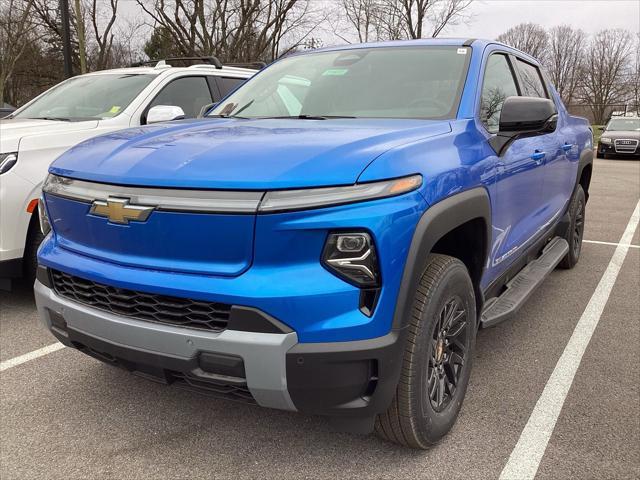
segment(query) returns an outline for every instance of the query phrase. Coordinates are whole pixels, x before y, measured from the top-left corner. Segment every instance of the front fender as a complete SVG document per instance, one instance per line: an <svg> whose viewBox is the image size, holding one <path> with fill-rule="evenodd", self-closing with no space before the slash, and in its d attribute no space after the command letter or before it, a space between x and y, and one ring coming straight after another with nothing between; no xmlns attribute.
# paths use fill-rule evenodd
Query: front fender
<svg viewBox="0 0 640 480"><path fill-rule="evenodd" d="M398 296L392 325L392 329L403 329L408 325L412 304L412 298L426 267L427 257L439 240L449 232L469 221L480 218L484 221L485 227L484 251L481 265L486 265L489 253L491 234L491 205L487 190L481 186L448 197L435 204L426 210L419 221L415 230L406 262Z"/></svg>

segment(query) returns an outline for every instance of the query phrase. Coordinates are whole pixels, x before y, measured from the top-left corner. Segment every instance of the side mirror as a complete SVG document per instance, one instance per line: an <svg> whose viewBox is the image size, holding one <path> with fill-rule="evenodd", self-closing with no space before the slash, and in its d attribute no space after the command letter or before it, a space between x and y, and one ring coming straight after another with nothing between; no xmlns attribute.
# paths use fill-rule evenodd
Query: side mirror
<svg viewBox="0 0 640 480"><path fill-rule="evenodd" d="M502 154L510 142L519 137L537 135L554 131L557 124L557 113L555 103L549 99L534 97L523 97L513 96L505 99L501 111L498 134L489 141L498 155Z"/></svg>
<svg viewBox="0 0 640 480"><path fill-rule="evenodd" d="M596 128L600 131L603 131L604 133L605 129L605 126L599 126Z"/></svg>
<svg viewBox="0 0 640 480"><path fill-rule="evenodd" d="M185 114L181 107L175 106L160 105L156 105L149 110L146 117L146 123L149 124L171 121L185 118Z"/></svg>
<svg viewBox="0 0 640 480"><path fill-rule="evenodd" d="M218 103L218 102L214 103L210 103L203 106L200 111L197 117L198 118L203 118L210 111L219 104Z"/></svg>

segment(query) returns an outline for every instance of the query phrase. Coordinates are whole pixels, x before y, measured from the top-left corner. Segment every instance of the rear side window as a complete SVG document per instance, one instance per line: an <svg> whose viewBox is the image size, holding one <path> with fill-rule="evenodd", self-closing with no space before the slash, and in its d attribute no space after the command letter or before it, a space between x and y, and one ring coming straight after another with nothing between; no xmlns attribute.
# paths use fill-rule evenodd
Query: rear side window
<svg viewBox="0 0 640 480"><path fill-rule="evenodd" d="M506 56L501 54L493 54L488 59L482 88L481 109L481 120L489 132L494 133L498 131L500 115L504 101L507 97L514 96L518 96L518 90L516 82L508 60Z"/></svg>
<svg viewBox="0 0 640 480"><path fill-rule="evenodd" d="M539 69L534 66L517 58L517 63L522 85L522 94L525 96L545 98L548 98Z"/></svg>
<svg viewBox="0 0 640 480"><path fill-rule="evenodd" d="M185 118L195 118L199 113L203 106L212 103L212 99L210 91L205 78L193 76L179 78L169 83L155 98L148 108L158 105L176 106L181 107L185 114Z"/></svg>
<svg viewBox="0 0 640 480"><path fill-rule="evenodd" d="M241 78L217 77L218 86L222 97L226 96L229 93L246 80L247 79Z"/></svg>

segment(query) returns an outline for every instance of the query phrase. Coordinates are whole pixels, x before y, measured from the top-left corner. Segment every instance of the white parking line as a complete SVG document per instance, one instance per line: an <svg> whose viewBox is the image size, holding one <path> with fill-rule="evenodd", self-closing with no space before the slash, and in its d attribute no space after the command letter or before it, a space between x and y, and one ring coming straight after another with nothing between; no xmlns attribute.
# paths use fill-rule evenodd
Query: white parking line
<svg viewBox="0 0 640 480"><path fill-rule="evenodd" d="M65 347L63 344L58 342L31 352L10 359L5 361L0 362L0 372L1 372L29 361L57 351Z"/></svg>
<svg viewBox="0 0 640 480"><path fill-rule="evenodd" d="M597 325L628 251L635 231L640 220L640 202L639 200L609 264L576 326L570 339L556 365L525 427L500 476L500 480L525 480L534 478L582 358Z"/></svg>
<svg viewBox="0 0 640 480"><path fill-rule="evenodd" d="M612 242L601 241L591 240L583 240L584 243L598 244L602 245L617 246L615 247L622 245L631 248L640 248L640 245L630 244L631 243L625 244L618 243Z"/></svg>

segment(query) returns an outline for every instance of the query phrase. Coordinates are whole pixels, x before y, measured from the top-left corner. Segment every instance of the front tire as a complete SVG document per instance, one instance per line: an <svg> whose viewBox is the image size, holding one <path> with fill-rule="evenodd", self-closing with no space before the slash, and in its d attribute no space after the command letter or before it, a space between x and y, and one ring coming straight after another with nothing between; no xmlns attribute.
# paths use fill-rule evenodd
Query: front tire
<svg viewBox="0 0 640 480"><path fill-rule="evenodd" d="M476 332L476 311L474 289L466 267L460 260L446 255L434 254L428 257L426 269L414 294L412 314L408 328L401 375L394 398L388 410L376 418L375 432L384 439L407 447L426 449L439 441L454 425L463 402L470 376Z"/></svg>
<svg viewBox="0 0 640 480"><path fill-rule="evenodd" d="M571 200L569 209L570 223L564 236L569 245L569 251L559 264L559 267L565 269L571 269L578 263L580 256L584 230L586 200L584 191L581 185L578 185Z"/></svg>

